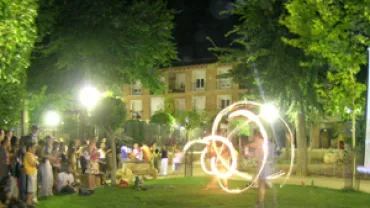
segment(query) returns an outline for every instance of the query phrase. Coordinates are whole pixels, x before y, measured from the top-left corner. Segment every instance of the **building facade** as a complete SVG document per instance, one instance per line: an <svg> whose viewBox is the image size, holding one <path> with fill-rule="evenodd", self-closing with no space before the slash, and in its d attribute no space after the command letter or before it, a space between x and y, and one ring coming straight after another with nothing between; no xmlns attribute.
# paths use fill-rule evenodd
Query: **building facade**
<svg viewBox="0 0 370 208"><path fill-rule="evenodd" d="M247 90L245 89L240 89L238 84L232 82L232 78L219 78L219 75L227 73L232 68L232 64L203 64L199 65L195 65L169 68L169 69L162 73L161 78L167 88L165 94L170 94L175 100L175 109L178 111L189 111L193 110L198 111L213 111L224 108L234 102L238 101ZM164 109L165 101L165 95L155 95L148 89L143 88L143 87L139 81L131 84L125 84L123 92L123 97L126 103L128 111L128 119L150 120L150 117L156 113L156 112Z"/></svg>

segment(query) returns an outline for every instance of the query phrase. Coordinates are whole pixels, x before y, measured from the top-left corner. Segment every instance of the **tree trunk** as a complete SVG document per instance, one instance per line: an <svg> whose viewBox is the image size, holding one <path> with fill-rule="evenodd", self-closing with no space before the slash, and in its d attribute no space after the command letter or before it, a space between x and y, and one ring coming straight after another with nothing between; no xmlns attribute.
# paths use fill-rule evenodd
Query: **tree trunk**
<svg viewBox="0 0 370 208"><path fill-rule="evenodd" d="M116 180L117 162L116 144L115 133L111 131L106 133L108 133L108 136L111 142L112 154L112 158L111 181L112 185L116 185Z"/></svg>
<svg viewBox="0 0 370 208"><path fill-rule="evenodd" d="M30 132L28 132L29 128L29 122L28 107L27 108L28 101L26 100L24 100L22 114L22 118L21 131L21 135L26 135Z"/></svg>
<svg viewBox="0 0 370 208"><path fill-rule="evenodd" d="M298 112L296 116L296 127L297 135L296 133L297 141L297 167L298 165L297 173L301 176L306 176L308 175L307 162L308 157L307 156L307 144L306 127L304 114L302 112Z"/></svg>
<svg viewBox="0 0 370 208"><path fill-rule="evenodd" d="M352 153L352 166L353 164L352 171L352 189L356 190L357 189L356 182L356 168L357 164L356 144L356 121L355 108L353 108L354 110L352 112Z"/></svg>

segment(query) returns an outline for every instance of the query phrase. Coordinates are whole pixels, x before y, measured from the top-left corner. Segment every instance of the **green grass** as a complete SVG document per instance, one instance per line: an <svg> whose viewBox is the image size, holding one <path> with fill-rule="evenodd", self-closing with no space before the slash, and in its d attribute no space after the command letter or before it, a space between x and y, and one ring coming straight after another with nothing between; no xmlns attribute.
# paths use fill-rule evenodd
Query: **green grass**
<svg viewBox="0 0 370 208"><path fill-rule="evenodd" d="M257 191L252 189L240 194L228 194L220 190L206 191L202 190L208 180L207 178L183 178L149 181L145 184L155 184L160 186L144 191L137 191L131 188L106 187L97 189L94 195L90 196L80 196L76 195L68 196L55 196L46 200L40 201L39 208L117 208L153 208L157 207L166 208L175 208L179 207L200 208L242 208L254 207L257 196ZM288 185L281 188L277 188L277 200L280 208L370 208L370 194L355 192L347 192L307 186L292 186ZM267 193L266 203L265 207L271 207L272 190ZM244 183L233 181L230 186L240 186ZM174 185L173 189L163 187L168 185Z"/></svg>

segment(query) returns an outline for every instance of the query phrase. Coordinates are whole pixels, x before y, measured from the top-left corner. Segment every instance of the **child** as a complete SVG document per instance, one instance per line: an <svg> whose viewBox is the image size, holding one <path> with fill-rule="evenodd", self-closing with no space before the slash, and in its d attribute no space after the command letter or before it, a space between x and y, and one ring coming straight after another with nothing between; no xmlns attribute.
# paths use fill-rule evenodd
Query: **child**
<svg viewBox="0 0 370 208"><path fill-rule="evenodd" d="M182 162L183 156L183 154L180 149L176 148L175 150L174 161L175 168L174 173L179 173L180 171L180 167Z"/></svg>
<svg viewBox="0 0 370 208"><path fill-rule="evenodd" d="M34 194L36 194L37 188L37 167L38 163L37 159L35 155L35 144L33 143L28 143L26 147L27 151L25 155L24 162L24 167L26 175L27 185L27 205L32 206L34 197Z"/></svg>

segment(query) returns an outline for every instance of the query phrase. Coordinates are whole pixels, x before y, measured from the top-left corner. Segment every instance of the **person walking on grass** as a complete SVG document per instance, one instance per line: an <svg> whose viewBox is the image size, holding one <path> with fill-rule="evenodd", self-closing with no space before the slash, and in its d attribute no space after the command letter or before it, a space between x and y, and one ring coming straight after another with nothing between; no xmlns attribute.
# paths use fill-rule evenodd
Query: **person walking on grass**
<svg viewBox="0 0 370 208"><path fill-rule="evenodd" d="M261 172L260 173L258 180L258 200L255 207L262 208L264 207L265 196L266 194L266 187L273 188L274 191L275 192L275 189L268 181L268 176L272 174L274 171L273 158L274 160L276 147L273 142L268 141L266 146L268 147L266 153L264 150L264 139L261 133L260 132L256 132L253 139L254 139L253 143L247 144L248 148L250 148L254 149L254 153L247 156L254 157L255 157L257 161L257 173L261 169L263 161L265 154L267 154L267 159ZM275 193L274 193L274 199L273 203L276 204L276 193Z"/></svg>
<svg viewBox="0 0 370 208"><path fill-rule="evenodd" d="M34 143L28 143L26 147L27 151L25 155L24 162L24 167L26 175L27 185L27 205L32 206L33 206L34 197L37 193L37 171L38 161L35 155L36 148Z"/></svg>

